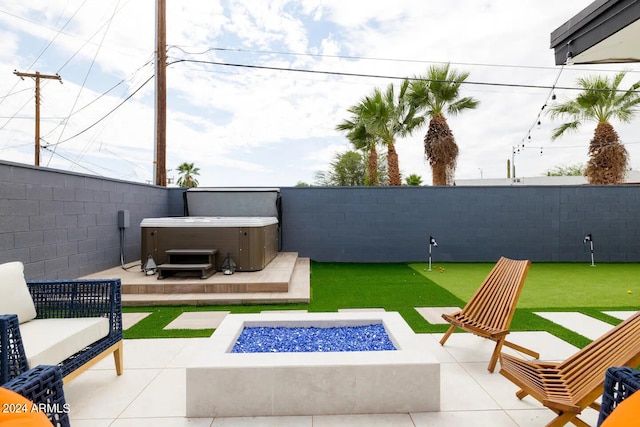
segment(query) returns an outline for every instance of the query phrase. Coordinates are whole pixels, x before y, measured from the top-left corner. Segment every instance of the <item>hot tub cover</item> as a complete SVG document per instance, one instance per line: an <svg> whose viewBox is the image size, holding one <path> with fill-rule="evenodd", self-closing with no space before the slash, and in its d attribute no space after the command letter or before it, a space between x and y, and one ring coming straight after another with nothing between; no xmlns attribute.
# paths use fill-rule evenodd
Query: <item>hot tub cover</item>
<svg viewBox="0 0 640 427"><path fill-rule="evenodd" d="M279 223L277 217L162 217L160 218L145 218L140 222L140 227L221 227L261 227Z"/></svg>

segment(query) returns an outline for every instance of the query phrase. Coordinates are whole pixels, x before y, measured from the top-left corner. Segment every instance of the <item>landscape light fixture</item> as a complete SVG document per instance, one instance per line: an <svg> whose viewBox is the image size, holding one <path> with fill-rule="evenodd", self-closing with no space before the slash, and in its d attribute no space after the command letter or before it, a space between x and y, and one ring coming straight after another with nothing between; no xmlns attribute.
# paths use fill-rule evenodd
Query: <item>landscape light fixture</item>
<svg viewBox="0 0 640 427"><path fill-rule="evenodd" d="M432 262L432 247L437 247L438 245L434 237L430 235L429 240L429 262L428 271L430 271L433 269L431 268Z"/></svg>
<svg viewBox="0 0 640 427"><path fill-rule="evenodd" d="M224 275L231 275L235 272L237 267L235 262L233 260L230 255L230 253L227 253L227 255L221 266Z"/></svg>
<svg viewBox="0 0 640 427"><path fill-rule="evenodd" d="M595 267L594 258L594 249L593 238L591 233L590 233L586 235L583 241L583 243L588 243L590 244L591 262L591 267Z"/></svg>
<svg viewBox="0 0 640 427"><path fill-rule="evenodd" d="M155 274L157 269L157 266L150 252L146 261L143 267L143 269L146 275L150 276Z"/></svg>

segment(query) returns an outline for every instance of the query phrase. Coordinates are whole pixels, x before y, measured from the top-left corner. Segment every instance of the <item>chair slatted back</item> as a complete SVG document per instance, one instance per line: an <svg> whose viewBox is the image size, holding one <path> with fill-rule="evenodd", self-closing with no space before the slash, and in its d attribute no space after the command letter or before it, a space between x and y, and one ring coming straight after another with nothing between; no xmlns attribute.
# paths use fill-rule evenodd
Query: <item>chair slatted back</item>
<svg viewBox="0 0 640 427"><path fill-rule="evenodd" d="M637 366L640 362L640 310L632 316L591 343L559 365L558 370L575 399L579 399L592 391L596 387L602 385L607 369L612 366L628 365Z"/></svg>
<svg viewBox="0 0 640 427"><path fill-rule="evenodd" d="M478 289L461 312L484 326L500 330L508 329L515 311L517 302L531 264L529 260L515 260L501 257Z"/></svg>

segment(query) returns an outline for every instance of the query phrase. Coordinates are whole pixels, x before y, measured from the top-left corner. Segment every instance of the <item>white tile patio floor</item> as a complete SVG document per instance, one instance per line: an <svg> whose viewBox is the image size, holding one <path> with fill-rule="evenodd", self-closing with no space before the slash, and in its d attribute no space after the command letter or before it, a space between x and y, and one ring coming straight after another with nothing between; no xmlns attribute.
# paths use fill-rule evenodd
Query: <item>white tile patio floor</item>
<svg viewBox="0 0 640 427"><path fill-rule="evenodd" d="M103 360L65 387L66 398L71 408L71 419L73 427L140 426L178 427L183 426L207 427L226 426L236 427L251 426L332 427L351 426L437 427L442 426L480 426L529 427L544 426L554 415L529 396L521 401L515 397L516 387L498 373L489 373L486 368L493 346L491 342L466 333L456 333L443 348L438 342L443 334L419 334L441 363L441 412L392 414L233 418L185 418L185 364L192 350L207 338L185 339L158 339L124 340L125 373L119 377L115 375L112 357ZM540 351L542 360L563 360L578 349L546 332L516 332L511 334L511 340ZM563 320L565 327L578 327L583 320L580 316L567 316ZM581 417L588 423L595 426L598 413L588 408ZM134 324L132 313L125 316L125 324ZM204 316L206 327L211 328L212 316ZM190 327L198 327L193 317L187 317ZM628 313L620 313L623 319Z"/></svg>

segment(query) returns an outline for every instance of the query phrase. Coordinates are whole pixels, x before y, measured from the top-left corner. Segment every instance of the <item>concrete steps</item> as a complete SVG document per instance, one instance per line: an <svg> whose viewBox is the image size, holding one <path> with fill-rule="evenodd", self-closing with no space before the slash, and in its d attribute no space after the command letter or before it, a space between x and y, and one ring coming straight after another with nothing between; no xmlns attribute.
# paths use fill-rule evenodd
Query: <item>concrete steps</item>
<svg viewBox="0 0 640 427"><path fill-rule="evenodd" d="M299 258L297 253L280 252L263 270L255 272L237 272L232 275L216 274L208 278L170 276L162 280L157 280L156 276L147 276L138 268L127 270L118 267L86 277L120 277L122 282L122 300L124 306L167 305L223 305L256 304L308 303L310 299L310 258Z"/></svg>

